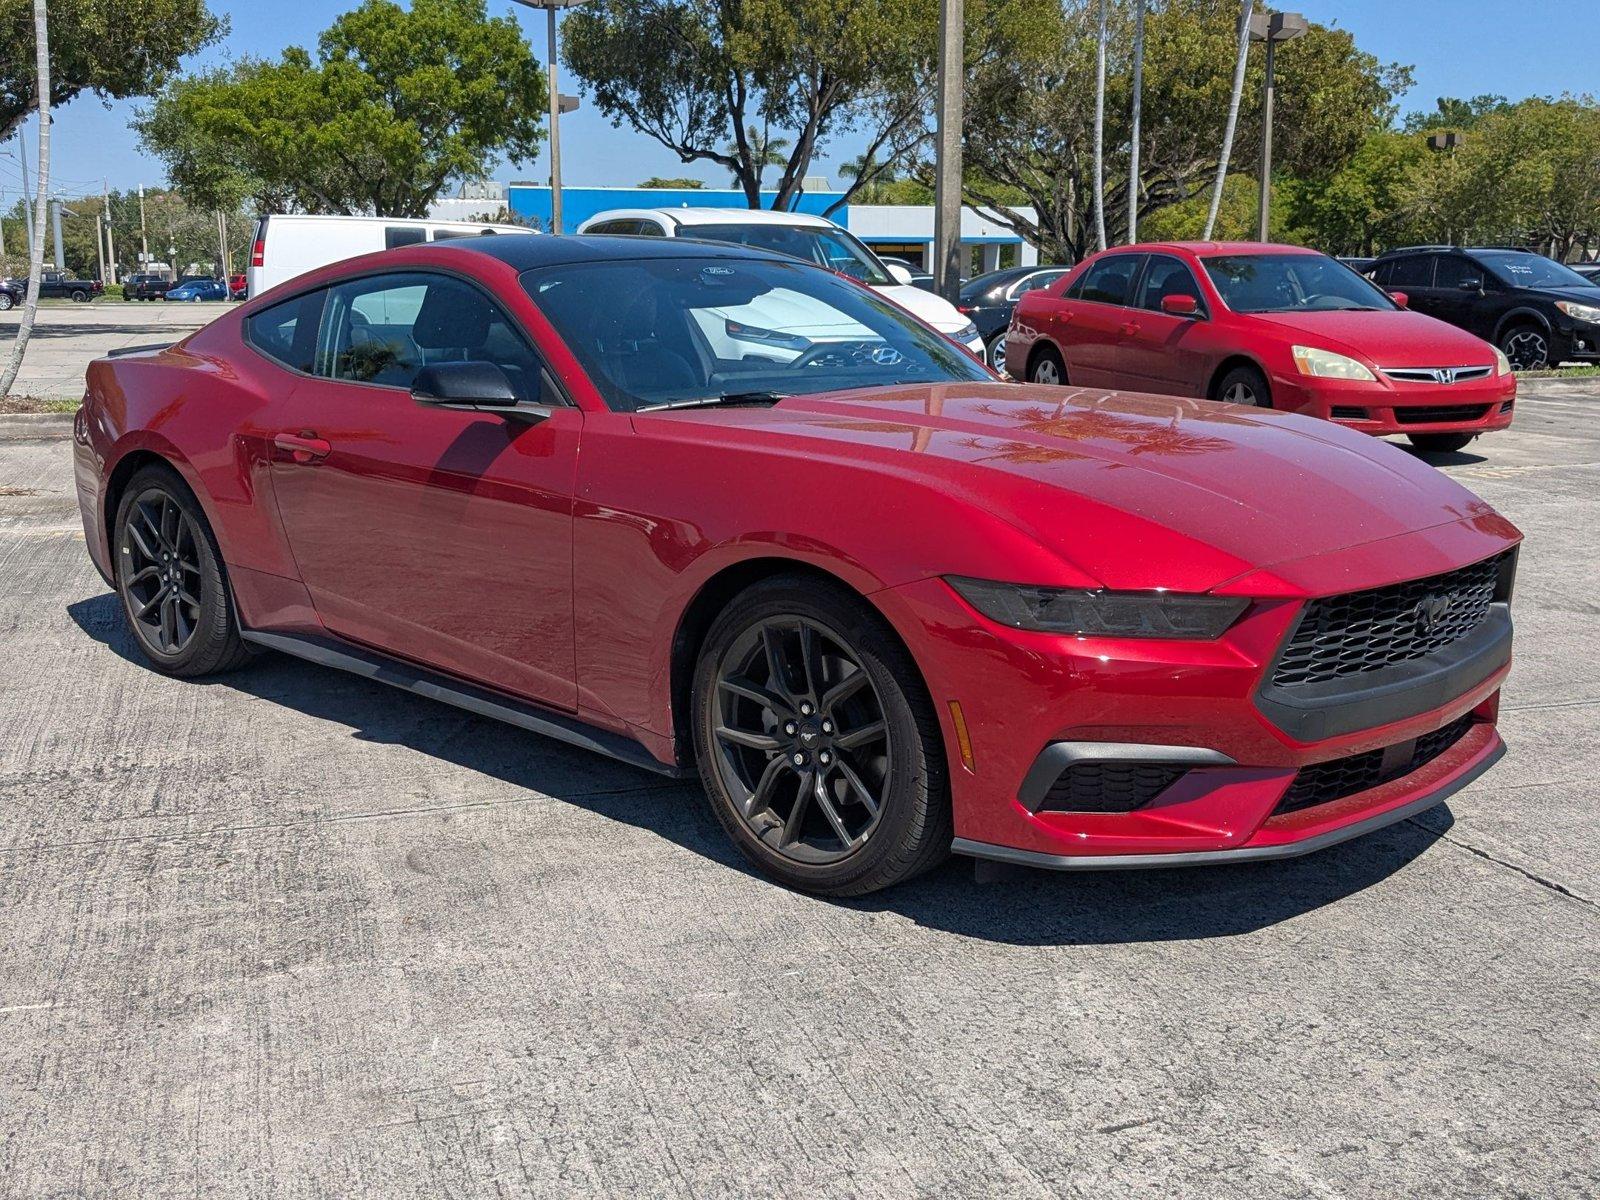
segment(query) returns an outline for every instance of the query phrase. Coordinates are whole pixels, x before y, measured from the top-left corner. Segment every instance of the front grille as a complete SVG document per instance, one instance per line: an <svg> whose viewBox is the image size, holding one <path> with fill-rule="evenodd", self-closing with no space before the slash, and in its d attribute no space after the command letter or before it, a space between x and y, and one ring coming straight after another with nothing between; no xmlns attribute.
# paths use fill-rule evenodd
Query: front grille
<svg viewBox="0 0 1600 1200"><path fill-rule="evenodd" d="M1397 407L1393 410L1398 423L1406 425L1445 422L1465 422L1481 419L1491 406L1483 404L1470 405Z"/></svg>
<svg viewBox="0 0 1600 1200"><path fill-rule="evenodd" d="M1359 674L1426 657L1472 632L1486 619L1512 551L1442 575L1310 601L1273 671L1272 687L1292 689Z"/></svg>
<svg viewBox="0 0 1600 1200"><path fill-rule="evenodd" d="M1454 383L1470 381L1487 377L1493 369L1490 365L1477 367L1435 368L1380 368L1383 374L1395 381L1450 385Z"/></svg>
<svg viewBox="0 0 1600 1200"><path fill-rule="evenodd" d="M1187 771L1182 765L1138 762L1080 762L1066 769L1051 787L1040 807L1042 811L1110 813L1128 812L1148 804Z"/></svg>
<svg viewBox="0 0 1600 1200"><path fill-rule="evenodd" d="M1408 754L1404 744L1308 766L1299 772L1273 812L1278 815L1334 801L1372 788L1415 771L1440 756L1464 736L1473 721L1469 714L1434 732L1415 739Z"/></svg>

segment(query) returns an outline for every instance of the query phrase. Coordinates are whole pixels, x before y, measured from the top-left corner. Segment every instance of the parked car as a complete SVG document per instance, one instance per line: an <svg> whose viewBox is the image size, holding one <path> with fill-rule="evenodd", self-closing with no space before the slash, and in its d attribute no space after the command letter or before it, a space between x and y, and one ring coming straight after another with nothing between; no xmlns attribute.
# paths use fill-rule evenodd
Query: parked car
<svg viewBox="0 0 1600 1200"><path fill-rule="evenodd" d="M1459 450L1480 434L1506 428L1512 421L1516 382L1505 355L1480 339L1427 316L1405 310L1406 296L1388 294L1327 256L1296 246L1250 243L1168 243L1121 247L1093 256L1053 286L1021 297L1008 336L1007 371L1027 380L1211 398L1238 404L1306 413L1373 435L1404 434L1421 450Z"/></svg>
<svg viewBox="0 0 1600 1200"><path fill-rule="evenodd" d="M1518 371L1556 366L1565 360L1600 362L1600 284L1553 260L1530 251L1504 248L1459 248L1439 246L1405 248L1382 255L1372 269L1372 279L1381 286L1407 295L1410 308L1463 329L1497 345Z"/></svg>
<svg viewBox="0 0 1600 1200"><path fill-rule="evenodd" d="M273 214L257 218L245 288L251 297L317 267L379 250L451 239L489 234L533 234L526 226L493 223L334 215Z"/></svg>
<svg viewBox="0 0 1600 1200"><path fill-rule="evenodd" d="M1326 421L1179 399L1008 385L923 323L848 279L782 255L686 239L495 237L405 248L323 268L224 313L174 346L93 362L72 448L89 555L117 594L135 644L157 671L193 677L244 666L253 649L276 649L426 695L674 777L700 776L727 836L759 867L786 884L832 895L858 895L912 876L954 851L1057 868L1179 866L1278 859L1315 850L1419 813L1480 776L1503 752L1495 721L1509 662L1517 529L1444 473ZM722 361L698 334L700 314L783 292L867 330L854 354L833 346L786 363Z"/></svg>
<svg viewBox="0 0 1600 1200"><path fill-rule="evenodd" d="M987 360L996 371L1003 373L1005 369L1005 338L1016 303L1025 292L1049 286L1067 272L1071 267L1056 265L1036 265L1004 269L975 277L964 284L959 292L958 309L973 321L984 343Z"/></svg>
<svg viewBox="0 0 1600 1200"><path fill-rule="evenodd" d="M70 299L76 302L85 303L102 294L105 286L99 281L76 278L68 272L56 270L44 270L41 274L39 292L40 299ZM26 277L9 277L0 280L0 311L22 304L25 297L28 282Z"/></svg>
<svg viewBox="0 0 1600 1200"><path fill-rule="evenodd" d="M1572 264L1572 269L1590 283L1600 284L1600 261Z"/></svg>
<svg viewBox="0 0 1600 1200"><path fill-rule="evenodd" d="M164 301L181 302L191 302L225 300L229 297L227 287L220 280L205 278L187 280L176 285L167 290L163 297Z"/></svg>
<svg viewBox="0 0 1600 1200"><path fill-rule="evenodd" d="M247 279L245 274L239 273L230 276L228 281L229 295L230 300L242 300L248 297Z"/></svg>
<svg viewBox="0 0 1600 1200"><path fill-rule="evenodd" d="M1363 257L1339 256L1337 261L1360 274L1368 274L1376 261L1376 257Z"/></svg>
<svg viewBox="0 0 1600 1200"><path fill-rule="evenodd" d="M124 300L154 301L162 298L173 284L165 275L149 273L134 274L124 286Z"/></svg>
<svg viewBox="0 0 1600 1200"><path fill-rule="evenodd" d="M904 270L909 277L908 281L911 285L930 292L935 290L935 282L932 273L902 258L884 255L879 255L879 260L889 267L898 267Z"/></svg>
<svg viewBox="0 0 1600 1200"><path fill-rule="evenodd" d="M909 269L884 264L871 250L843 228L824 218L799 213L719 208L666 208L658 209L615 209L598 213L578 226L578 234L687 238L750 246L790 255L846 275L878 291L981 357L985 349L974 324L946 299L914 286Z"/></svg>

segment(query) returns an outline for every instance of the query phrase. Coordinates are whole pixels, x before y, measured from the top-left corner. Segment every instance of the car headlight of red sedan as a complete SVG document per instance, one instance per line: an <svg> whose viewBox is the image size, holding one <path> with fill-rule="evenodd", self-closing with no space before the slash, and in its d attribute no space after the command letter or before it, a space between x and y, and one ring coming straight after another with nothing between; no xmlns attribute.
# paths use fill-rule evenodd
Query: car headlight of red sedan
<svg viewBox="0 0 1600 1200"><path fill-rule="evenodd" d="M945 581L972 606L989 619L1019 629L1086 636L1213 640L1227 630L1249 604L1247 599L1205 595L1182 595L1163 592L1126 592L1068 589L948 576Z"/></svg>
<svg viewBox="0 0 1600 1200"><path fill-rule="evenodd" d="M1369 382L1375 380L1374 373L1357 360L1348 356L1312 347L1296 345L1292 347L1293 358L1300 373L1307 376Z"/></svg>

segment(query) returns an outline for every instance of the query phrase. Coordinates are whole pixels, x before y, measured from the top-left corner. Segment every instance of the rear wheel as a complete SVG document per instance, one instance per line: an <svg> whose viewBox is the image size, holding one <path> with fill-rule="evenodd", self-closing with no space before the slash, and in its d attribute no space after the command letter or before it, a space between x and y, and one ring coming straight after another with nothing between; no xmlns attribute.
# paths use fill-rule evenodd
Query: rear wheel
<svg viewBox="0 0 1600 1200"><path fill-rule="evenodd" d="M931 867L948 855L952 834L942 739L915 665L881 618L842 586L786 575L759 583L737 597L712 625L697 664L693 695L694 737L700 772L716 816L736 845L761 871L789 886L829 896L859 895L893 885Z"/></svg>
<svg viewBox="0 0 1600 1200"><path fill-rule="evenodd" d="M115 581L128 623L142 652L158 671L177 676L200 676L233 669L249 660L250 651L239 636L224 568L211 530L191 491L171 468L152 466L137 471L122 494L114 525Z"/></svg>
<svg viewBox="0 0 1600 1200"><path fill-rule="evenodd" d="M1005 371L1006 353L1006 331L1003 327L999 332L992 337L986 344L986 355L990 366L995 372L1003 375Z"/></svg>
<svg viewBox="0 0 1600 1200"><path fill-rule="evenodd" d="M1029 382L1051 385L1065 385L1068 380L1065 366L1058 352L1052 347L1047 345L1040 350L1034 359L1029 374Z"/></svg>
<svg viewBox="0 0 1600 1200"><path fill-rule="evenodd" d="M1232 368L1221 377L1213 391L1213 399L1238 405L1260 407L1271 407L1270 387L1263 373L1253 366L1240 365Z"/></svg>
<svg viewBox="0 0 1600 1200"><path fill-rule="evenodd" d="M1552 365L1551 343L1547 332L1540 326L1531 323L1513 326L1501 335L1500 347L1515 370L1519 371L1543 369Z"/></svg>
<svg viewBox="0 0 1600 1200"><path fill-rule="evenodd" d="M1477 435L1466 433L1437 433L1433 434L1407 434L1408 440L1420 451L1441 453L1459 451L1472 442Z"/></svg>
<svg viewBox="0 0 1600 1200"><path fill-rule="evenodd" d="M71 300L78 303L85 303L89 301L90 295L88 291L81 289L75 289L70 294Z"/></svg>
<svg viewBox="0 0 1600 1200"><path fill-rule="evenodd" d="M0 311L6 311L14 307L14 302L10 294L5 292L0 292Z"/></svg>

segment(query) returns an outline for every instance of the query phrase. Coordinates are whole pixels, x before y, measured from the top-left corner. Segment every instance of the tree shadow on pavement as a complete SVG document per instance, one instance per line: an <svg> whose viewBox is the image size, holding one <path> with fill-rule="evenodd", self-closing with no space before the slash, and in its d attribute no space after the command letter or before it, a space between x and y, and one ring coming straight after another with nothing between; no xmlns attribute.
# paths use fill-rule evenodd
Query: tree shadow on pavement
<svg viewBox="0 0 1600 1200"><path fill-rule="evenodd" d="M1302 859L1206 868L1065 873L985 864L975 872L973 860L956 857L924 876L870 897L832 902L861 912L895 912L927 927L985 940L1018 945L1093 945L1227 937L1259 930L1333 903L1379 883L1424 852L1452 823L1448 808L1430 812L1436 833L1411 820ZM712 817L696 782L681 783L349 674L270 652L246 668L194 684L225 687L351 728L356 739L404 746L447 762L643 829L730 868L755 874ZM68 604L67 613L84 632L124 659L147 670L113 593Z"/></svg>

